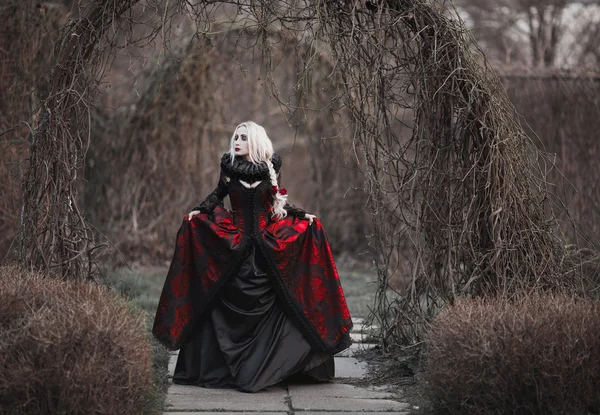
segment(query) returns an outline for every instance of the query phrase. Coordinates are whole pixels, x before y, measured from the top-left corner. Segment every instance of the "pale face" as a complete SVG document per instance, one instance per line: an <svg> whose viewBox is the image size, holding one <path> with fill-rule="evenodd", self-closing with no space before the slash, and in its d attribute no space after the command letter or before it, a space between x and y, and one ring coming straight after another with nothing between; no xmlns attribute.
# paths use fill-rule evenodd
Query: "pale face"
<svg viewBox="0 0 600 415"><path fill-rule="evenodd" d="M236 131L233 138L233 143L236 156L246 156L249 154L248 141L248 132L246 126L240 126Z"/></svg>

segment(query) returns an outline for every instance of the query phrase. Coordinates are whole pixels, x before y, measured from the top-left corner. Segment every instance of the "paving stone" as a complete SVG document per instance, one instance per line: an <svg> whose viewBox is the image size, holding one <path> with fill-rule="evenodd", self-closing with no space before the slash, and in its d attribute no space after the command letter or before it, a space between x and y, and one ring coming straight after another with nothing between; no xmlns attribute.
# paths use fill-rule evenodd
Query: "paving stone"
<svg viewBox="0 0 600 415"><path fill-rule="evenodd" d="M276 415L287 415L289 412L273 412L265 411L243 412L226 412L218 411L214 412L212 411L208 412L204 411L200 412L195 412L186 411L184 412L166 412L162 415L255 415L259 414ZM361 414L364 415L364 413Z"/></svg>
<svg viewBox="0 0 600 415"><path fill-rule="evenodd" d="M337 354L336 355L336 356L341 357L350 357L354 356L357 352L365 350L370 349L376 346L376 344L372 343L353 343L349 348L342 351Z"/></svg>
<svg viewBox="0 0 600 415"><path fill-rule="evenodd" d="M313 411L306 411L298 412L298 414L307 415L329 415L334 414L355 415L353 414L360 415L379 415L383 414L400 415L408 415L410 412L402 411L386 411L370 412L372 411L367 412L363 411L357 412L349 412L345 410L341 411L328 411L324 412L318 411L317 412Z"/></svg>
<svg viewBox="0 0 600 415"><path fill-rule="evenodd" d="M169 394L186 395L193 395L205 397L210 396L233 398L239 398L243 399L248 397L261 395L266 399L275 396L283 396L287 394L285 386L275 385L256 393L251 393L243 392L230 388L208 388L192 385L186 385L174 384L172 383L169 388Z"/></svg>
<svg viewBox="0 0 600 415"><path fill-rule="evenodd" d="M364 415L366 410L372 413L382 412L404 414L409 407L408 404L399 402L389 399L393 397L393 393L381 391L372 391L351 385L339 384L313 384L293 385L289 385L289 393L293 409L300 411L328 411L348 414L355 413L360 413ZM356 359L342 358L341 360L354 360ZM302 412L303 415L307 415L310 412ZM337 368L338 359L336 359L336 372Z"/></svg>
<svg viewBox="0 0 600 415"><path fill-rule="evenodd" d="M351 385L334 383L329 383L327 384L290 384L288 388L290 397L291 397L293 402L295 398L316 396L338 398L377 399L388 399L394 396L392 393L385 391L372 391Z"/></svg>
<svg viewBox="0 0 600 415"><path fill-rule="evenodd" d="M383 414L402 415L408 415L410 412L400 411L389 411L367 412L363 411L357 412L349 412L345 410L343 411L328 411L324 412L318 411L317 412L313 411L306 411L300 412L297 414L308 415L329 415L334 414L355 415L353 414L360 415L379 415Z"/></svg>
<svg viewBox="0 0 600 415"><path fill-rule="evenodd" d="M354 326L350 332L351 333L368 333L373 332L379 329L379 325L354 325Z"/></svg>
<svg viewBox="0 0 600 415"><path fill-rule="evenodd" d="M369 333L361 332L352 332L351 331L350 336L353 342L358 343L362 343L366 342L371 339L371 337Z"/></svg>
<svg viewBox="0 0 600 415"><path fill-rule="evenodd" d="M313 396L292 397L291 403L294 410L301 411L313 410L314 411L331 411L348 413L349 412L362 412L366 411L375 412L404 411L409 410L409 404L386 399L361 399L344 397L344 398L325 397L320 395L311 395Z"/></svg>
<svg viewBox="0 0 600 415"><path fill-rule="evenodd" d="M272 387L258 393L246 393L231 389L212 389L189 385L178 385L172 384L169 389L166 404L167 412L186 411L214 411L218 412L235 411L247 411L250 409L254 412L269 412L286 411L289 409L286 399L287 394L284 388L279 386Z"/></svg>
<svg viewBox="0 0 600 415"><path fill-rule="evenodd" d="M339 357L335 356L335 378L365 378L367 371L367 363L365 362L359 361L355 358L351 357Z"/></svg>
<svg viewBox="0 0 600 415"><path fill-rule="evenodd" d="M362 318L352 317L352 321L355 326L364 324L365 320L366 319Z"/></svg>
<svg viewBox="0 0 600 415"><path fill-rule="evenodd" d="M172 351L170 358L168 366L168 376L171 377L173 376L174 371L176 364L178 356L178 351L174 353Z"/></svg>

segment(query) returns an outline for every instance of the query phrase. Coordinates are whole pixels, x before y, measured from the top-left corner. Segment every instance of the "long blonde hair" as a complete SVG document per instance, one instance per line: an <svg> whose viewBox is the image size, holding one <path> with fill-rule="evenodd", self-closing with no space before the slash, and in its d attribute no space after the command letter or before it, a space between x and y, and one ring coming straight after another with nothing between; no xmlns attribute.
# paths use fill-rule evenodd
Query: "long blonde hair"
<svg viewBox="0 0 600 415"><path fill-rule="evenodd" d="M241 126L245 126L248 131L248 157L250 161L256 164L263 162L267 165L269 172L269 176L272 186L276 186L278 190L275 194L272 211L272 216L281 219L288 215L284 207L287 201L287 195L283 195L279 192L279 188L277 180L277 176L271 159L274 153L272 143L263 127L251 121L246 121L238 125L235 129L230 141L230 147L229 152L232 164L235 157L235 149L234 139L236 132Z"/></svg>

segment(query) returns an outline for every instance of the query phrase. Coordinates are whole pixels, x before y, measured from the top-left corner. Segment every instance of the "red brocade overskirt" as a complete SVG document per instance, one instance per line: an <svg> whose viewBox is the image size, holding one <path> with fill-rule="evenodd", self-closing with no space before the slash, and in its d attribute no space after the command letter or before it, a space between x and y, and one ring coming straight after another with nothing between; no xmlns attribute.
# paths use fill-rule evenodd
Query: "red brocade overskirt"
<svg viewBox="0 0 600 415"><path fill-rule="evenodd" d="M171 350L179 349L210 311L212 303L227 280L237 273L249 250L254 246L264 258L267 266L266 272L284 309L310 344L317 350L334 353L349 347L349 332L352 326L351 319L327 237L320 221L316 217L310 227L308 220L289 217L278 220L270 220L266 214L259 215L254 232L247 232L240 215L235 215L218 205L211 214L201 213L189 220L185 218L177 234L174 256L162 292L156 314L153 329L153 335Z"/></svg>

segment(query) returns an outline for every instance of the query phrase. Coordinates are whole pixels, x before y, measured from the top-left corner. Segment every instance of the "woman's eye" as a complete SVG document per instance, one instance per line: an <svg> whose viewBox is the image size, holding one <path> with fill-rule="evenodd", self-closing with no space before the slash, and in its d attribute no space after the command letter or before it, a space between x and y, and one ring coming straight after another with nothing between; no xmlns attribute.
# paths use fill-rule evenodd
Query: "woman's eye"
<svg viewBox="0 0 600 415"><path fill-rule="evenodd" d="M241 136L241 137L243 141L246 141L247 139L248 138L244 135Z"/></svg>

